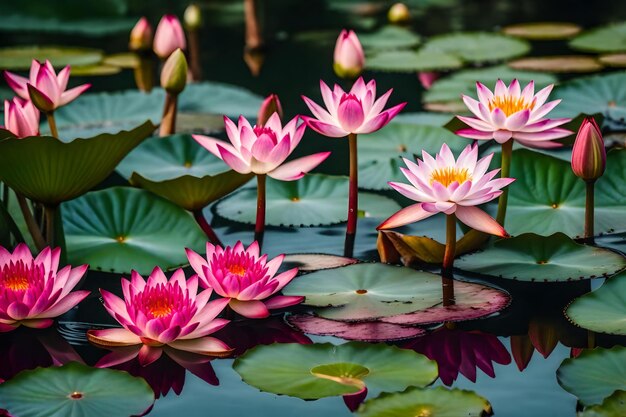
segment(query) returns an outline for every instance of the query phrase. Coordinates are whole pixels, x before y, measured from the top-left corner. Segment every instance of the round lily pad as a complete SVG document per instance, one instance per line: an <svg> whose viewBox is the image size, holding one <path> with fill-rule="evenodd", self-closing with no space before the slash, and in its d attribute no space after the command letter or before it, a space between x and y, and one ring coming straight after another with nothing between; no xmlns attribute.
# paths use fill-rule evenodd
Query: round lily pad
<svg viewBox="0 0 626 417"><path fill-rule="evenodd" d="M429 71L454 69L462 67L463 63L457 56L443 52L434 50L426 50L422 49L416 52L411 50L400 50L378 51L367 57L366 64L367 69L372 70L395 72L410 72Z"/></svg>
<svg viewBox="0 0 626 417"><path fill-rule="evenodd" d="M300 271L313 271L325 269L329 269L353 264L359 262L357 259L327 254L311 253L302 253L298 254L286 254L282 263L282 268L289 269L294 267L298 267Z"/></svg>
<svg viewBox="0 0 626 417"><path fill-rule="evenodd" d="M606 66L624 68L622 67L626 67L626 53L617 53L613 54L607 54L599 56L598 59L599 62Z"/></svg>
<svg viewBox="0 0 626 417"><path fill-rule="evenodd" d="M405 417L409 416L422 417L457 417L461 416L474 417L483 417L493 414L490 403L484 398L471 391L456 389L447 389L443 387L427 388L410 387L403 392L389 393L383 393L378 397L365 401L355 414L362 417Z"/></svg>
<svg viewBox="0 0 626 417"><path fill-rule="evenodd" d="M140 58L136 53L132 52L127 52L125 53L121 53L109 55L105 56L102 62L104 64L121 68L132 69L138 67L140 64Z"/></svg>
<svg viewBox="0 0 626 417"><path fill-rule="evenodd" d="M410 112L404 113L404 112L397 115L390 124L400 123L405 124L427 125L440 127L445 125L456 117L454 114L442 114L427 112Z"/></svg>
<svg viewBox="0 0 626 417"><path fill-rule="evenodd" d="M263 391L307 399L315 399L356 393L367 387L368 391L398 391L410 386L424 386L430 384L437 376L437 368L435 362L429 360L424 356L415 352L381 344L369 344L357 342L350 342L342 345L322 344L275 344L267 346L257 346L235 360L233 367L246 383Z"/></svg>
<svg viewBox="0 0 626 417"><path fill-rule="evenodd" d="M60 68L68 65L77 66L81 66L97 64L102 60L103 52L97 49L59 46L23 46L19 47L14 47L0 48L0 68L8 70L26 70L30 69L33 58L42 62L46 60L50 61L54 67Z"/></svg>
<svg viewBox="0 0 626 417"><path fill-rule="evenodd" d="M463 256L455 262L455 266L464 270L513 280L547 282L568 281L612 275L626 266L626 258L610 250L578 244L562 233L556 233L547 237L531 233L527 233L508 239L499 240L483 251Z"/></svg>
<svg viewBox="0 0 626 417"><path fill-rule="evenodd" d="M582 29L580 26L574 23L564 22L534 22L532 23L523 23L506 26L502 29L502 32L507 35L519 37L532 40L557 40L568 39L578 34Z"/></svg>
<svg viewBox="0 0 626 417"><path fill-rule="evenodd" d="M586 329L596 332L622 335L626 335L626 273L622 273L609 279L599 288L573 301L565 311L566 316L575 324Z"/></svg>
<svg viewBox="0 0 626 417"><path fill-rule="evenodd" d="M618 390L603 400L602 404L586 407L583 412L579 413L577 417L622 417L626 409L626 391L622 390Z"/></svg>
<svg viewBox="0 0 626 417"><path fill-rule="evenodd" d="M508 62L507 65L514 69L521 70L542 71L554 73L598 72L604 67L595 57L580 55L564 55L562 56L554 56L528 57L522 58Z"/></svg>
<svg viewBox="0 0 626 417"><path fill-rule="evenodd" d="M83 76L106 76L113 75L117 74L121 72L121 67L112 66L107 64L93 64L95 65L79 66L72 67L71 75L74 77Z"/></svg>
<svg viewBox="0 0 626 417"><path fill-rule="evenodd" d="M619 52L626 51L626 21L614 24L606 25L583 33L570 41L569 46L574 49L592 52Z"/></svg>
<svg viewBox="0 0 626 417"><path fill-rule="evenodd" d="M0 403L11 415L23 417L98 417L139 415L148 409L154 402L154 392L143 378L134 377L125 372L115 370L92 368L75 362L59 367L39 368L22 372L14 378L0 385Z"/></svg>
<svg viewBox="0 0 626 417"><path fill-rule="evenodd" d="M362 45L366 49L384 49L382 50L409 48L416 46L420 43L420 36L406 28L392 25L382 27L382 28L373 33L359 35L359 39Z"/></svg>
<svg viewBox="0 0 626 417"><path fill-rule="evenodd" d="M326 225L339 223L347 220L347 205L349 181L347 177L313 174L296 181L279 181L267 177L266 200L266 225L279 226L305 226ZM215 209L219 215L230 220L254 225L256 218L256 208L257 192L256 188L246 188L223 199L216 204ZM383 196L369 193L361 193L359 200L359 213L365 217L384 217L401 208L395 201Z"/></svg>
<svg viewBox="0 0 626 417"><path fill-rule="evenodd" d="M585 350L576 358L565 359L557 370L557 380L564 389L577 397L582 404L587 405L599 404L608 396L617 390L626 390L626 347L616 346L610 349L598 348L591 350Z"/></svg>
<svg viewBox="0 0 626 417"><path fill-rule="evenodd" d="M433 36L424 46L423 50L428 52L435 51L446 53L456 56L467 62L478 63L508 59L526 54L531 49L528 41L499 34L484 32L469 33L456 33Z"/></svg>
<svg viewBox="0 0 626 417"><path fill-rule="evenodd" d="M462 101L458 100L459 101L437 102L433 102L425 103L423 106L425 110L433 112L450 113L456 113L458 114L467 113L468 111L467 107L464 105Z"/></svg>
<svg viewBox="0 0 626 417"><path fill-rule="evenodd" d="M45 17L29 15L14 14L8 15L0 15L0 30L8 32L37 32L61 34L78 34L82 36L95 37L106 36L117 33L128 33L137 22L137 18L133 17L129 18L124 17L96 18L92 18L83 16L79 19L70 20L53 17ZM90 9L90 14L93 16L98 13Z"/></svg>
<svg viewBox="0 0 626 417"><path fill-rule="evenodd" d="M142 274L149 274L156 265L164 269L171 269L188 263L184 250L185 246L196 251L202 251L206 243L206 237L197 225L191 215L175 205L144 190L125 187L115 187L89 193L82 197L64 204L62 210L68 256L68 262L74 264L89 264L91 269L120 273L128 273L133 269Z"/></svg>
<svg viewBox="0 0 626 417"><path fill-rule="evenodd" d="M442 304L442 277L432 273L378 263L360 263L340 268L319 271L298 277L283 290L284 295L296 295L305 296L304 305L321 307L314 312L320 317L337 320L354 321L366 321L382 318L386 321L402 324L412 323L411 317L405 320L401 317L389 317L426 310ZM485 287L479 284L455 281L455 292L459 291L459 305L472 303L482 305L485 301ZM487 296L488 301L503 308L508 304L508 296L500 292L499 297ZM479 303L474 303L472 299L474 295L478 295ZM445 317L445 312L440 312L438 318ZM451 309L450 316L454 315Z"/></svg>
<svg viewBox="0 0 626 417"><path fill-rule="evenodd" d="M354 340L368 342L393 341L411 338L425 334L426 330L416 327L399 325L377 321L354 323L343 322L339 321L326 319L312 315L302 314L304 315L292 315L287 318L287 322L294 327L302 332L315 335L332 336L348 340Z"/></svg>

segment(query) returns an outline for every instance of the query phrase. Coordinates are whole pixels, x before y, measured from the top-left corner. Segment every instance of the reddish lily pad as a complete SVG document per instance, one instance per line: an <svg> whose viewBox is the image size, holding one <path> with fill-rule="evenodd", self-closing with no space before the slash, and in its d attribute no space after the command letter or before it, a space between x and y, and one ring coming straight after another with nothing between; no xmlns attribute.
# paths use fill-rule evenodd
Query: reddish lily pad
<svg viewBox="0 0 626 417"><path fill-rule="evenodd" d="M571 38L579 33L582 29L580 26L574 23L564 22L534 22L530 23L523 23L510 25L503 28L502 32L508 35L533 40L558 40Z"/></svg>
<svg viewBox="0 0 626 417"><path fill-rule="evenodd" d="M356 259L327 254L309 253L303 253L299 254L288 254L284 257L282 265L284 268L287 263L289 268L298 267L300 271L312 271L335 268L349 265L360 262Z"/></svg>
<svg viewBox="0 0 626 417"><path fill-rule="evenodd" d="M554 56L528 57L515 60L508 63L511 68L519 70L538 71L543 71L553 73L575 73L596 72L602 69L603 65L595 57L580 55L570 55L566 56Z"/></svg>

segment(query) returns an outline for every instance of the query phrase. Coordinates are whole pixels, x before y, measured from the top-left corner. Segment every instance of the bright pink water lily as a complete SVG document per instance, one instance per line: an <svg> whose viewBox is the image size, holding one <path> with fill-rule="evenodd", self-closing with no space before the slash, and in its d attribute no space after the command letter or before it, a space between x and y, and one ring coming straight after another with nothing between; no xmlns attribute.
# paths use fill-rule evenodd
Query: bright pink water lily
<svg viewBox="0 0 626 417"><path fill-rule="evenodd" d="M275 179L286 181L293 181L301 178L308 172L316 167L329 156L331 152L323 152L295 159L286 163L283 163L300 142L306 128L305 124L297 125L298 117L294 118L283 127L278 114L273 113L263 127L257 126L252 127L248 121L241 115L237 126L228 117L224 117L226 132L231 144L214 138L200 135L193 135L194 139L205 148L221 159L233 169L239 173L246 174L251 172L255 174L266 174Z"/></svg>
<svg viewBox="0 0 626 417"><path fill-rule="evenodd" d="M267 255L259 256L259 246L255 240L246 250L241 242L237 242L235 246L224 248L207 243L206 252L206 259L191 250L187 249L187 257L192 267L199 275L201 284L208 288L212 288L218 294L227 299L231 308L243 316L250 318L263 318L269 316L269 310L287 307L300 303L305 297L293 296L275 296L267 300L266 299L280 290L290 282L297 274L299 268L294 268L275 276L285 255L280 255L267 262Z"/></svg>
<svg viewBox="0 0 626 417"><path fill-rule="evenodd" d="M158 25L154 36L153 49L156 55L163 60L167 59L176 49L186 50L186 41L183 29L179 20L175 15L167 14L162 17Z"/></svg>
<svg viewBox="0 0 626 417"><path fill-rule="evenodd" d="M4 103L4 128L12 132L16 137L21 138L39 135L39 127L40 113L30 101L24 100L18 97L14 97L11 101L5 100Z"/></svg>
<svg viewBox="0 0 626 417"><path fill-rule="evenodd" d="M561 100L546 101L554 85L549 85L535 94L533 80L522 90L518 81L514 79L508 87L502 80L497 80L494 93L481 83L477 82L478 101L465 95L462 96L465 104L476 117L456 116L462 121L471 127L456 131L458 135L472 139L487 140L493 139L500 143L513 139L526 146L537 148L553 148L563 146L553 140L569 136L572 132L559 126L572 120L567 118L549 119L544 117L559 104Z"/></svg>
<svg viewBox="0 0 626 417"><path fill-rule="evenodd" d="M88 338L92 343L107 347L127 347L134 346L140 349L138 353L132 349L128 349L129 355L137 354L141 363L145 366L157 360L168 347L174 349L212 356L222 356L229 353L231 349L223 342L208 335L224 327L229 321L224 319L216 318L229 301L221 299L209 301L212 291L204 290L198 294L198 278L196 274L186 280L182 269L176 270L168 281L161 268L156 267L146 281L134 270L130 280L121 279L124 300L105 290L101 290L105 308L123 327L110 329L88 331Z"/></svg>
<svg viewBox="0 0 626 417"><path fill-rule="evenodd" d="M404 158L407 168L400 168L411 184L389 182L390 186L403 195L420 203L411 205L399 211L379 225L377 229L390 229L428 218L436 213L455 214L459 220L474 229L499 236L508 236L504 228L485 212L475 206L491 201L502 193L501 189L515 180L511 178L492 179L499 171L499 169L487 172L493 153L479 160L477 145L468 145L456 159L447 145L443 144L435 159L423 150L422 161L418 159L417 164Z"/></svg>
<svg viewBox="0 0 626 417"><path fill-rule="evenodd" d="M49 109L52 110L67 104L72 101L89 88L92 84L86 84L67 90L66 90L70 74L70 67L69 65L62 69L57 75L51 63L47 59L44 64L40 64L37 60L33 60L31 65L29 78L22 77L4 70L4 76L10 88L14 90L17 95L26 100L31 100L28 85L30 85L45 102Z"/></svg>
<svg viewBox="0 0 626 417"><path fill-rule="evenodd" d="M378 130L391 121L404 107L407 103L402 103L384 111L383 110L393 90L392 88L376 100L376 81L372 80L366 84L360 76L348 94L337 84L332 91L323 81L319 81L321 92L326 110L305 96L301 96L315 117L302 117L308 126L320 134L330 137L344 137L351 133L360 134L370 133Z"/></svg>
<svg viewBox="0 0 626 417"><path fill-rule="evenodd" d="M58 271L60 255L60 248L51 249L47 247L34 259L26 244L19 244L12 253L0 246L0 332L10 331L21 325L34 328L45 328L53 325L53 319L65 313L89 295L89 291L79 291L71 292L87 270L87 266L83 265L75 268L67 266Z"/></svg>

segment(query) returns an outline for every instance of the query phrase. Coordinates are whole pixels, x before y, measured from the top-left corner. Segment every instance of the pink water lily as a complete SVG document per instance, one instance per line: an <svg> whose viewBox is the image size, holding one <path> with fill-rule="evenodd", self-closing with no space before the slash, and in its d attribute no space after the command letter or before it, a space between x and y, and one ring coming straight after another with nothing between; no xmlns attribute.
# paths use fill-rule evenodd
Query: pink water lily
<svg viewBox="0 0 626 417"><path fill-rule="evenodd" d="M522 90L518 81L514 79L508 87L499 79L496 84L494 93L481 83L477 82L478 101L465 95L461 97L468 108L476 117L456 116L470 127L459 130L455 133L461 136L473 139L484 140L494 139L501 144L513 139L525 146L537 148L553 148L563 146L554 140L568 136L574 132L558 127L572 120L567 118L548 119L544 117L562 101L556 100L545 103L554 85L549 85L535 94L533 80Z"/></svg>
<svg viewBox="0 0 626 417"><path fill-rule="evenodd" d="M289 283L297 274L299 268L294 268L280 274L276 275L285 255L278 256L267 262L267 255L260 256L259 244L255 241L246 250L241 242L237 242L235 246L224 248L207 243L206 250L206 259L187 248L187 257L192 267L199 275L201 284L208 288L212 288L216 293L225 298L232 309L243 316L250 318L263 318L269 316L269 310L287 307L303 302L304 297L296 296L283 296L279 295L269 298Z"/></svg>
<svg viewBox="0 0 626 417"><path fill-rule="evenodd" d="M349 31L344 29L341 32L336 42L334 53L334 70L337 75L341 77L352 78L356 78L362 71L365 65L365 55L361 44L355 32L351 30Z"/></svg>
<svg viewBox="0 0 626 417"><path fill-rule="evenodd" d="M50 327L53 323L53 319L65 313L89 295L90 291L79 291L71 292L78 283L87 270L87 266L83 265L75 268L67 266L58 271L60 255L60 248L51 249L46 246L35 259L26 244L19 244L12 253L0 246L0 332L10 331L22 325L34 328L43 328Z"/></svg>
<svg viewBox="0 0 626 417"><path fill-rule="evenodd" d="M24 100L18 97L14 97L11 101L5 100L4 103L4 128L12 132L16 137L21 138L39 135L39 127L40 113L30 101Z"/></svg>
<svg viewBox="0 0 626 417"><path fill-rule="evenodd" d="M423 150L422 155L423 160L418 159L416 164L408 159L404 159L407 168L400 168L410 184L389 182L390 186L408 198L420 202L402 209L379 225L377 229L390 229L428 218L437 213L442 212L448 215L455 214L460 221L477 230L503 237L507 235L506 230L490 216L476 206L492 200L502 193L501 189L515 180L511 178L492 179L499 172L499 168L486 173L493 154L487 156L478 160L478 149L476 145L468 145L456 159L447 145L443 144L435 159Z"/></svg>
<svg viewBox="0 0 626 417"><path fill-rule="evenodd" d="M32 86L31 88L45 104L47 112L67 104L75 99L86 90L91 87L91 84L86 84L67 90L67 86L70 74L70 67L69 65L62 69L57 75L50 61L46 60L44 64L40 64L37 60L33 60L31 65L29 78L22 77L4 70L4 76L10 88L14 90L17 95L26 100L31 100L31 96L28 85Z"/></svg>
<svg viewBox="0 0 626 417"><path fill-rule="evenodd" d="M92 343L107 347L140 347L138 354L134 348L128 350L130 355L137 354L141 364L145 366L157 360L162 354L164 349L173 349L211 356L223 356L229 354L231 349L223 342L208 335L224 327L229 321L224 319L216 318L228 303L228 300L220 299L209 301L212 291L208 289L198 293L198 276L194 275L186 281L183 269L176 270L168 281L161 269L157 267L152 272L146 282L139 273L132 271L131 280L121 279L124 300L105 290L100 289L106 310L124 327L109 329L88 331L88 338Z"/></svg>

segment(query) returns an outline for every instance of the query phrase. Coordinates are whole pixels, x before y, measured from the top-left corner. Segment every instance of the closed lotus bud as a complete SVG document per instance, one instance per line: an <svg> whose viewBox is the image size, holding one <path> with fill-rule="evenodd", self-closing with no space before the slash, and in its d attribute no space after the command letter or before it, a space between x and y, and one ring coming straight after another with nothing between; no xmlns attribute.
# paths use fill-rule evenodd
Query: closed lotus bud
<svg viewBox="0 0 626 417"><path fill-rule="evenodd" d="M177 17L173 15L164 15L158 24L154 38L153 50L158 57L164 60L168 58L176 49L186 49L186 41L183 29Z"/></svg>
<svg viewBox="0 0 626 417"><path fill-rule="evenodd" d="M579 177L586 181L594 181L604 174L606 163L606 152L602 135L599 127L593 117L587 117L583 120L576 137L572 152L572 158L571 163L573 172Z"/></svg>
<svg viewBox="0 0 626 417"><path fill-rule="evenodd" d="M421 84L425 90L426 90L430 89L435 81L440 77L440 73L433 71L429 71L425 72L419 72L418 74L418 78Z"/></svg>
<svg viewBox="0 0 626 417"><path fill-rule="evenodd" d="M334 52L334 71L339 77L346 78L356 78L363 70L365 63L365 56L360 42L354 31L341 30L342 31L337 40Z"/></svg>
<svg viewBox="0 0 626 417"><path fill-rule="evenodd" d="M168 93L176 95L183 91L186 85L188 68L186 58L181 49L176 49L170 56L164 64L161 74L161 85Z"/></svg>
<svg viewBox="0 0 626 417"><path fill-rule="evenodd" d="M36 108L42 112L47 113L54 111L56 107L53 101L46 95L29 83L28 82L27 87L30 99L30 100Z"/></svg>
<svg viewBox="0 0 626 417"><path fill-rule="evenodd" d="M189 30L196 30L200 28L202 24L202 15L200 7L196 4L191 4L185 9L184 16L184 21L185 27Z"/></svg>
<svg viewBox="0 0 626 417"><path fill-rule="evenodd" d="M135 51L149 50L152 46L153 36L153 30L150 24L146 18L142 17L136 24L132 30L130 34L129 47L130 50Z"/></svg>
<svg viewBox="0 0 626 417"><path fill-rule="evenodd" d="M281 104L279 99L276 94L271 94L264 100L259 110L257 120L257 126L264 126L267 121L273 113L278 113L278 115L282 120L283 116L283 112Z"/></svg>
<svg viewBox="0 0 626 417"><path fill-rule="evenodd" d="M410 12L407 6L403 3L396 3L389 9L388 14L388 22L395 24L401 24L409 22L411 18Z"/></svg>

